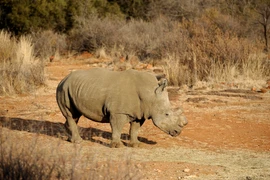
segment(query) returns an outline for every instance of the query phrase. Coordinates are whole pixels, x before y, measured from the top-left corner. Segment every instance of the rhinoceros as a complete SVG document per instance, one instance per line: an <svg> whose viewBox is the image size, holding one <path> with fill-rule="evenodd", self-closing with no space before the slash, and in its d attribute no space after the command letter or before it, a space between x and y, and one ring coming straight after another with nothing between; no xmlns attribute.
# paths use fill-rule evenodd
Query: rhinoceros
<svg viewBox="0 0 270 180"><path fill-rule="evenodd" d="M147 119L152 119L153 123L163 131L172 136L176 136L180 134L183 127L187 124L187 120L180 110L174 111L171 109L167 90L166 91L167 81L164 77L158 80L155 75L148 72L143 72L135 70L129 70L118 72L100 68L94 68L87 70L80 70L72 72L61 81L58 86L56 92L56 97L58 105L63 115L66 119L65 126L71 134L69 141L77 143L83 141L78 132L77 123L82 115L94 121L104 123L110 123L112 131L111 147L119 147L124 146L120 139L122 128L126 123L130 123L130 145L133 147L138 147L140 143L138 139L138 130Z"/></svg>

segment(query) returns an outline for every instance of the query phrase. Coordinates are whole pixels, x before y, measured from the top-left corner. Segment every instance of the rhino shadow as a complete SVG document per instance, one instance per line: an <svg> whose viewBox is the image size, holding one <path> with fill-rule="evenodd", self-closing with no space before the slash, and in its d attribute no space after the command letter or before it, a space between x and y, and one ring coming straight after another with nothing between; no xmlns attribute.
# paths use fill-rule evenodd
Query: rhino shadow
<svg viewBox="0 0 270 180"><path fill-rule="evenodd" d="M42 134L50 136L59 138L63 140L67 140L69 135L63 123L59 123L47 121L34 120L30 119L15 118L7 117L0 117L0 127L5 127L12 130L24 131L32 133ZM105 139L111 140L112 136L112 133L110 132L95 128L92 127L88 128L79 127L80 134L83 139L85 140L89 140L92 142L96 143L101 144L108 147L111 145L107 143L102 141L103 140L97 140L93 138L97 137L101 137ZM138 137L139 141L140 141L147 144L156 144L156 142L143 137ZM130 140L130 135L124 133L120 136L122 140ZM125 145L128 146L128 144L124 142Z"/></svg>

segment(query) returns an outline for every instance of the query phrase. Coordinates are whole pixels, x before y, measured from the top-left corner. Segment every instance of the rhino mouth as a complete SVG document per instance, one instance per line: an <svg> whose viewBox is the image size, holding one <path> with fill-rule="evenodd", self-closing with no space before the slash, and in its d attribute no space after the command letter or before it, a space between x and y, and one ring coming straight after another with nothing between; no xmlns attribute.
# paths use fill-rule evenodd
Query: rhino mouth
<svg viewBox="0 0 270 180"><path fill-rule="evenodd" d="M173 137L174 137L178 136L181 132L181 130L172 130L168 132L167 133Z"/></svg>
<svg viewBox="0 0 270 180"><path fill-rule="evenodd" d="M168 126L167 124L163 123L156 123L154 120L153 123L154 121L154 125L167 134L168 134L173 137L174 137L178 136L181 132L183 127L182 128L181 124L173 125Z"/></svg>

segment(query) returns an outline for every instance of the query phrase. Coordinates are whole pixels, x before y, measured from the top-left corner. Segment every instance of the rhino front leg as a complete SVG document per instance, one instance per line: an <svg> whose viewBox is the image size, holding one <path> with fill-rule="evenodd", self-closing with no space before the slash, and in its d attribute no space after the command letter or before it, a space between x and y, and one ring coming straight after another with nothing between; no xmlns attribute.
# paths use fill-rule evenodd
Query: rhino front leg
<svg viewBox="0 0 270 180"><path fill-rule="evenodd" d="M122 147L124 146L121 140L121 134L123 127L128 121L128 119L126 115L118 114L111 115L110 119L110 123L112 130L112 135L111 148L117 148Z"/></svg>
<svg viewBox="0 0 270 180"><path fill-rule="evenodd" d="M74 119L70 117L67 117L66 120L65 126L69 131L71 133L71 137L69 137L69 141L73 143L80 143L82 140L82 138L80 137L77 125L77 123L79 119L79 118Z"/></svg>
<svg viewBox="0 0 270 180"><path fill-rule="evenodd" d="M143 124L145 120L143 119L141 120L136 120L130 123L130 138L131 136L130 142L130 146L133 147L139 147L140 145L140 141L138 139L138 135L139 129Z"/></svg>

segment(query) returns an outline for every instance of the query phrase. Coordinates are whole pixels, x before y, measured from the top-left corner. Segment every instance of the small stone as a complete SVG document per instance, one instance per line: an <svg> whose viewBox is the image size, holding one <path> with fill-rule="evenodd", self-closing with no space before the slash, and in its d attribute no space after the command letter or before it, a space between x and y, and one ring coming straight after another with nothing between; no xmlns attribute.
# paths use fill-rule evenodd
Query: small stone
<svg viewBox="0 0 270 180"><path fill-rule="evenodd" d="M152 69L154 67L150 64L147 64L146 69Z"/></svg>
<svg viewBox="0 0 270 180"><path fill-rule="evenodd" d="M186 173L190 172L190 169L189 168L186 168L182 171Z"/></svg>
<svg viewBox="0 0 270 180"><path fill-rule="evenodd" d="M195 175L188 175L190 176L186 176L183 178L188 179L193 179L198 177Z"/></svg>

